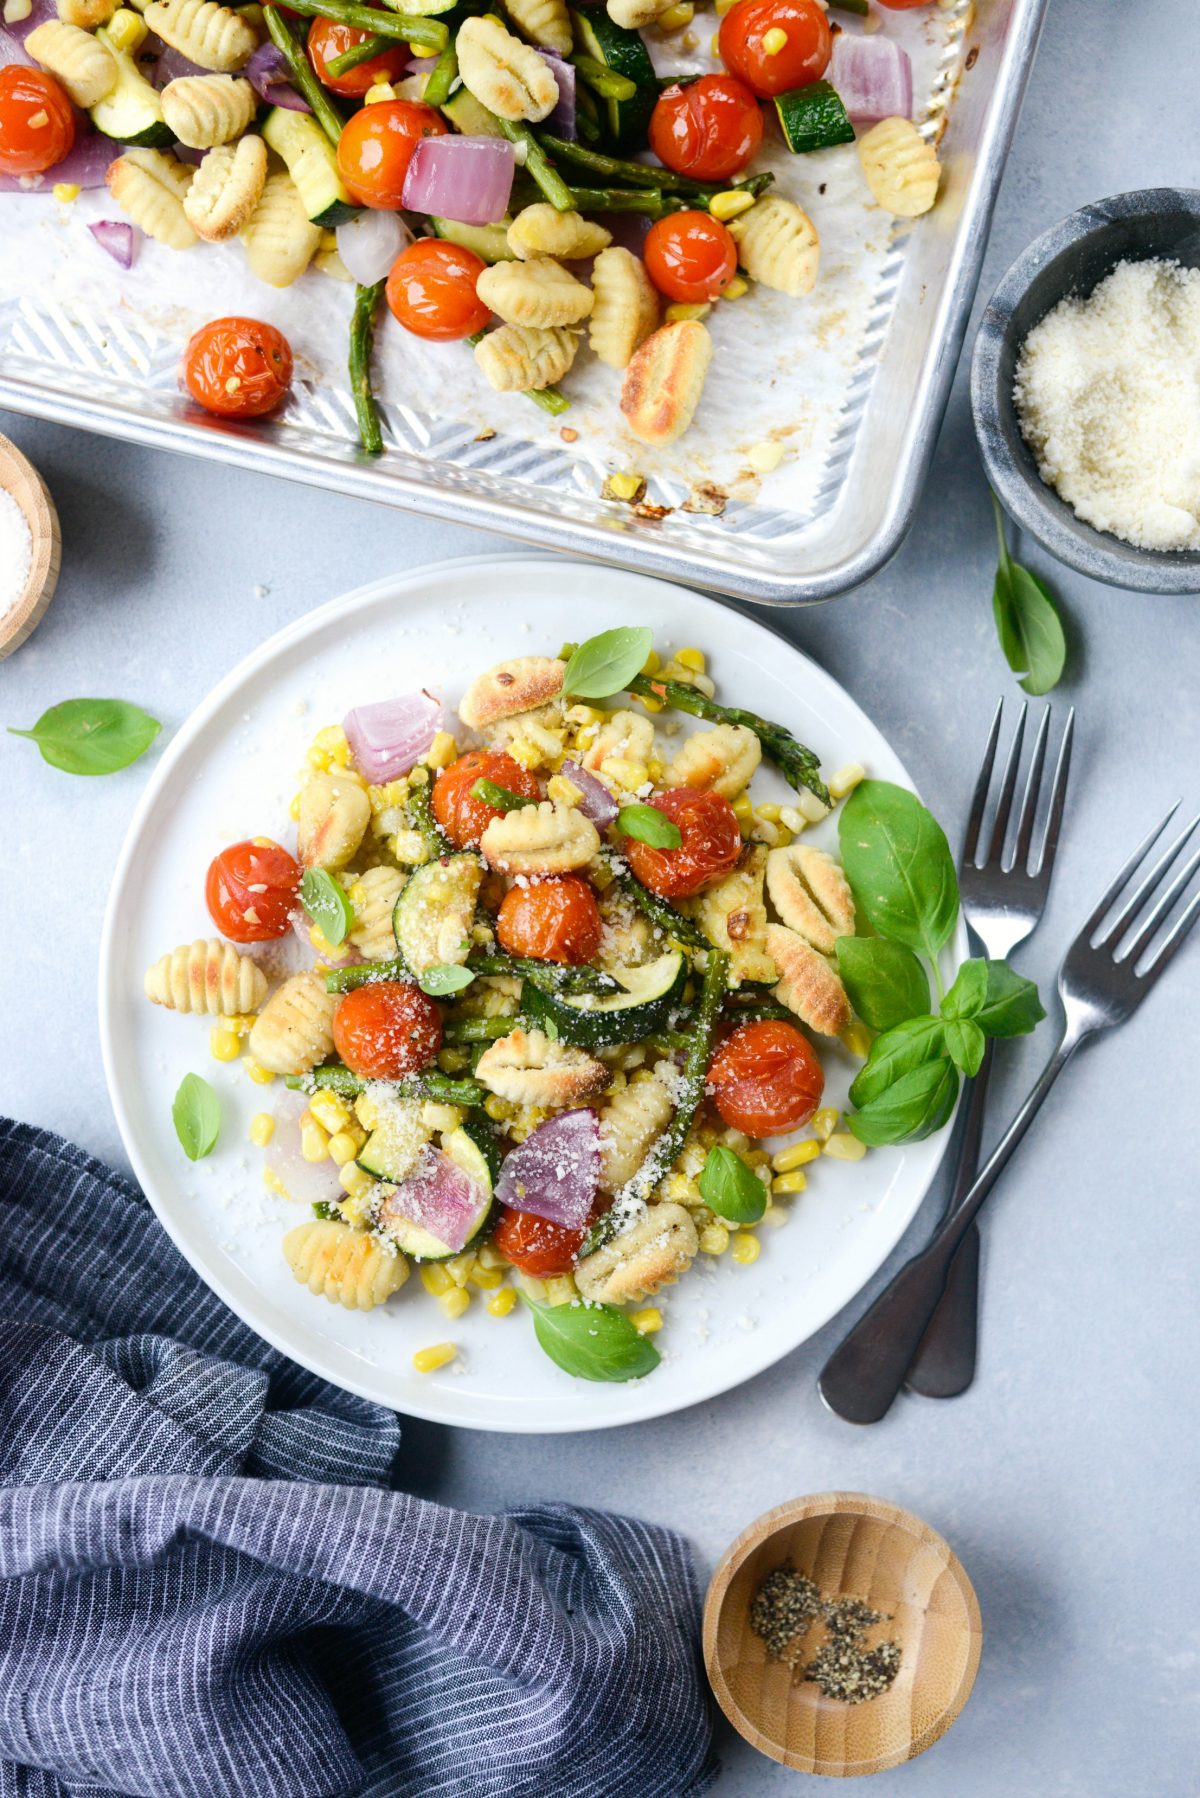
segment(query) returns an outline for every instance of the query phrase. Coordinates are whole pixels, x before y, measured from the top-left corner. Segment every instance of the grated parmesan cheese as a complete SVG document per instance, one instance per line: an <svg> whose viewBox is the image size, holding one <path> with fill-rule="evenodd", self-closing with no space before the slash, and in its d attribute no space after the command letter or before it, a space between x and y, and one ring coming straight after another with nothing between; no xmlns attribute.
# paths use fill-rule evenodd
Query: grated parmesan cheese
<svg viewBox="0 0 1200 1798"><path fill-rule="evenodd" d="M6 490L0 487L0 619L15 607L23 596L32 565L32 537L26 516L19 504Z"/></svg>
<svg viewBox="0 0 1200 1798"><path fill-rule="evenodd" d="M1020 351L1013 394L1023 436L1035 455L1042 480L1054 487L1082 521L1140 547L1162 550L1200 549L1200 271L1163 260L1120 263L1086 300L1065 298L1030 332Z"/></svg>

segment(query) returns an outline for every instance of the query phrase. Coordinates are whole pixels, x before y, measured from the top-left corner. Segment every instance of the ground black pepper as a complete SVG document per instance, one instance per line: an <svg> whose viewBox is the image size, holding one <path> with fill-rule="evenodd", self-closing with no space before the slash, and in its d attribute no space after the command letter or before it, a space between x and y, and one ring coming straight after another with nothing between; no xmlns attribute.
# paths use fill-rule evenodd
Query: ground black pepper
<svg viewBox="0 0 1200 1798"><path fill-rule="evenodd" d="M794 1680L814 1682L825 1696L848 1703L859 1703L879 1695L892 1685L901 1664L900 1644L890 1639L868 1647L868 1632L886 1618L858 1597L825 1598L810 1577L785 1564L763 1577L750 1604L750 1627L764 1640L770 1657L792 1667ZM816 1647L811 1659L802 1658L809 1636L823 1623L826 1637Z"/></svg>

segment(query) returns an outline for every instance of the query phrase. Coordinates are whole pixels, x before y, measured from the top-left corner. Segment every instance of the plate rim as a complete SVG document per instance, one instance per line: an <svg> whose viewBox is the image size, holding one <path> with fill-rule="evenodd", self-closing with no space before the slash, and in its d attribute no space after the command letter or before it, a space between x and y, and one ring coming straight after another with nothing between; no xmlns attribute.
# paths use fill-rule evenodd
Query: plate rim
<svg viewBox="0 0 1200 1798"><path fill-rule="evenodd" d="M158 1195L144 1159L118 1070L115 969L123 892L133 873L142 836L175 769L210 718L242 684L296 644L342 615L387 600L405 607L430 579L473 568L492 568L499 562L559 569L567 580L573 568L590 574L596 565L570 558L516 549L443 559L368 581L289 621L241 659L206 692L178 726L135 805L114 864L99 941L97 982L98 1030L105 1083L120 1137L141 1191L170 1240L197 1275L247 1328L279 1353L332 1386L392 1411L451 1428L480 1429L489 1433L543 1435L578 1434L648 1422L703 1404L755 1379L808 1342L865 1289L908 1231L937 1177L954 1134L954 1115L937 1137L933 1159L910 1204L897 1212L897 1224L874 1266L854 1290L825 1307L806 1334L776 1352L772 1349L750 1369L735 1369L727 1378L717 1370L714 1383L692 1396L653 1398L653 1388L640 1381L627 1384L644 1398L628 1415L550 1422L497 1412L488 1422L447 1416L431 1392L431 1403L407 1395L403 1409L369 1381L332 1375L316 1353L303 1353L259 1321L251 1321L231 1295L219 1269L194 1254L173 1223L169 1204ZM618 578L665 588L692 605L728 612L780 642L805 664L812 678L854 708L885 742L909 788L920 796L907 767L886 736L842 684L771 622L748 614L730 601L639 571L610 565L609 571ZM969 951L961 910L951 948L961 957Z"/></svg>

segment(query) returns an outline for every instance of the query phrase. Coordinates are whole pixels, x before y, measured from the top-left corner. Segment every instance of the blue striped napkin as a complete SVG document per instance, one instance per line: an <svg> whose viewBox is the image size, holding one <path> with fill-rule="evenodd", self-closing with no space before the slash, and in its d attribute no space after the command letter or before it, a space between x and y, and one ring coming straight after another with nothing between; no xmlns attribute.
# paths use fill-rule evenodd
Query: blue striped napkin
<svg viewBox="0 0 1200 1798"><path fill-rule="evenodd" d="M330 1387L269 1348L230 1313L181 1259L135 1188L57 1137L0 1119L0 1793L29 1798L105 1798L114 1793L160 1798L312 1798L348 1794L385 1798L680 1798L707 1790L716 1772L696 1632L698 1600L688 1548L678 1534L622 1517L549 1503L494 1517L465 1514L405 1495L399 1419Z"/></svg>

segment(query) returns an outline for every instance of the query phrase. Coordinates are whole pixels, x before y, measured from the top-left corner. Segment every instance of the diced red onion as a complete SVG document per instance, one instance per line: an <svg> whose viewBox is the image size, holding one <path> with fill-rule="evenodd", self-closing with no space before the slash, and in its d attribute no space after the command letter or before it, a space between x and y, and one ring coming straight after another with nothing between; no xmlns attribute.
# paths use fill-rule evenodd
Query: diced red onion
<svg viewBox="0 0 1200 1798"><path fill-rule="evenodd" d="M121 152L122 146L102 134L90 132L78 140L65 157L56 165L42 174L33 176L0 175L0 192L27 193L47 192L55 184L62 182L78 185L82 189L96 189L104 186L106 172L110 164Z"/></svg>
<svg viewBox="0 0 1200 1798"><path fill-rule="evenodd" d="M480 1187L444 1152L427 1148L415 1170L387 1196L380 1209L380 1221L385 1231L391 1218L401 1217L417 1225L455 1253L464 1247L470 1227L485 1199Z"/></svg>
<svg viewBox="0 0 1200 1798"><path fill-rule="evenodd" d="M185 145L177 142L172 147L172 153L177 160L187 163L198 168L208 150Z"/></svg>
<svg viewBox="0 0 1200 1798"><path fill-rule="evenodd" d="M146 71L150 83L160 90L174 80L186 76L207 76L210 71L191 61L174 47L163 43L158 50L153 62ZM152 35L147 40L147 44L158 45L162 41Z"/></svg>
<svg viewBox="0 0 1200 1798"><path fill-rule="evenodd" d="M373 208L365 210L336 228L338 251L345 266L354 280L362 286L371 286L385 277L403 248L412 241L412 233L398 214Z"/></svg>
<svg viewBox="0 0 1200 1798"><path fill-rule="evenodd" d="M407 72L412 75L425 76L431 74L439 59L433 56L410 59L407 66Z"/></svg>
<svg viewBox="0 0 1200 1798"><path fill-rule="evenodd" d="M485 225L499 222L507 211L515 170L514 147L506 140L487 137L446 136L422 138L417 142L404 183L401 202L405 209L448 218L469 225Z"/></svg>
<svg viewBox="0 0 1200 1798"><path fill-rule="evenodd" d="M301 1151L299 1119L309 1103L309 1095L287 1089L280 1094L272 1108L277 1127L266 1152L265 1166L279 1181L291 1199L298 1204L335 1203L346 1196L340 1183L338 1166L330 1159L315 1163L306 1161Z"/></svg>
<svg viewBox="0 0 1200 1798"><path fill-rule="evenodd" d="M289 83L287 66L282 54L273 42L268 40L259 45L242 71L263 100L290 110L311 112L309 105Z"/></svg>
<svg viewBox="0 0 1200 1798"><path fill-rule="evenodd" d="M576 141L578 136L576 117L576 69L574 65L556 53L542 48L539 53L555 77L559 91L558 103L546 121L552 132L567 141Z"/></svg>
<svg viewBox="0 0 1200 1798"><path fill-rule="evenodd" d="M894 40L879 34L868 37L841 31L835 35L828 77L853 121L874 122L890 117L910 118L912 113L912 68L908 55Z"/></svg>
<svg viewBox="0 0 1200 1798"><path fill-rule="evenodd" d="M48 20L55 20L59 17L54 0L32 0L31 11L23 20L3 21L3 32L9 35L22 45L33 30ZM21 56L10 59L20 61Z"/></svg>
<svg viewBox="0 0 1200 1798"><path fill-rule="evenodd" d="M132 224L106 219L88 224L88 229L102 249L117 262L120 267L127 271L132 268L134 255L134 230Z"/></svg>
<svg viewBox="0 0 1200 1798"><path fill-rule="evenodd" d="M11 66L33 66L32 60L24 50L23 40L4 27L0 25L0 68Z"/></svg>
<svg viewBox="0 0 1200 1798"><path fill-rule="evenodd" d="M527 1212L576 1231L588 1222L598 1188L601 1156L599 1120L589 1108L558 1113L539 1126L506 1156L497 1188L498 1199L512 1209Z"/></svg>
<svg viewBox="0 0 1200 1798"><path fill-rule="evenodd" d="M443 711L441 701L423 690L397 699L356 707L342 722L357 767L372 785L384 784L408 772L429 748L442 725Z"/></svg>
<svg viewBox="0 0 1200 1798"><path fill-rule="evenodd" d="M606 786L592 773L573 761L567 760L562 765L561 773L580 790L581 798L578 809L598 827L603 828L615 820L619 810L617 802Z"/></svg>

